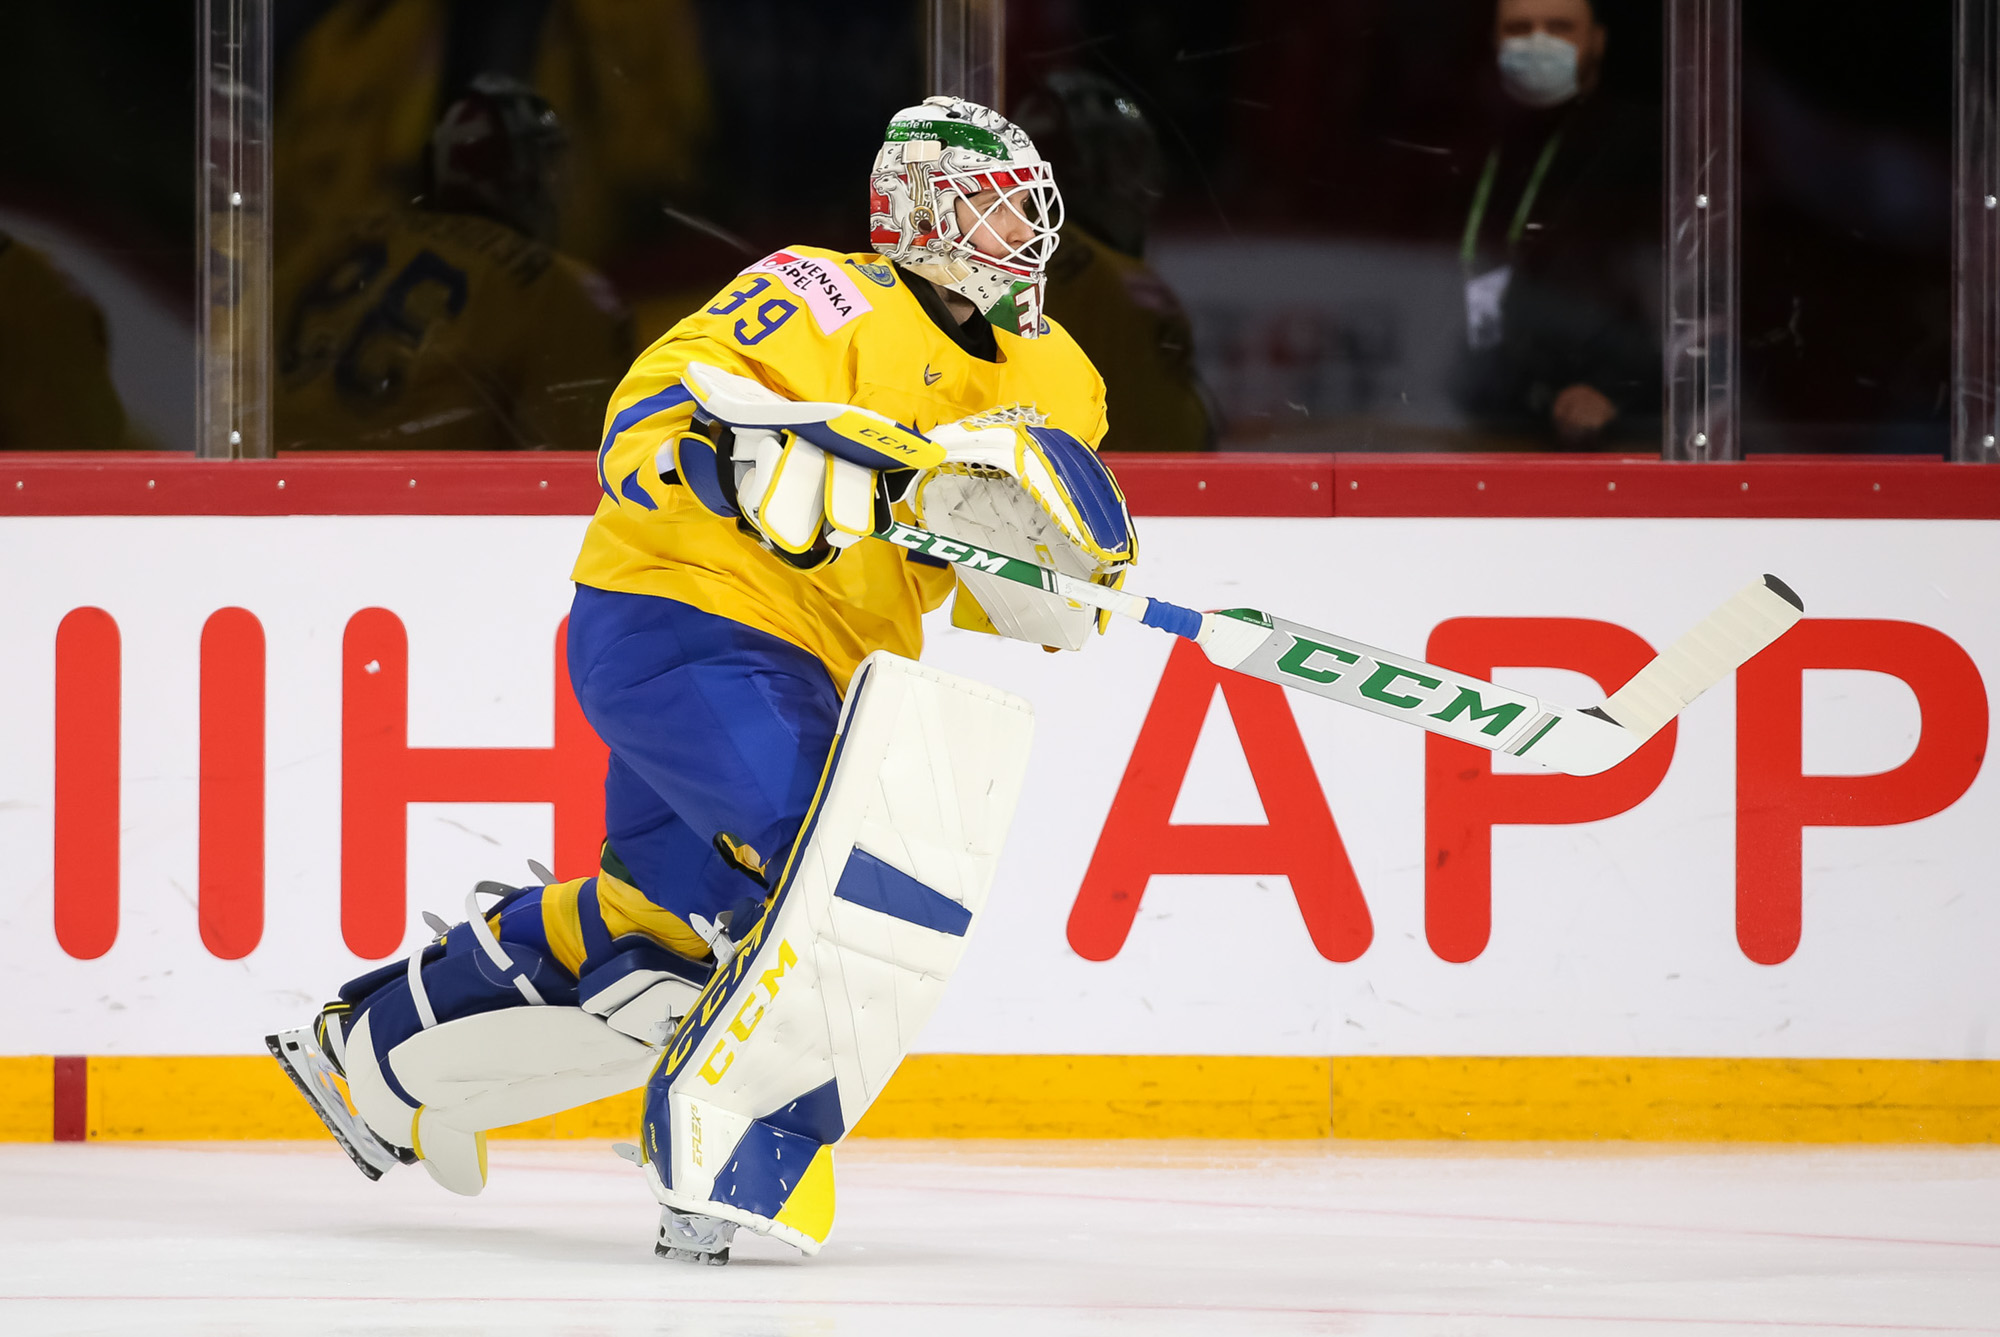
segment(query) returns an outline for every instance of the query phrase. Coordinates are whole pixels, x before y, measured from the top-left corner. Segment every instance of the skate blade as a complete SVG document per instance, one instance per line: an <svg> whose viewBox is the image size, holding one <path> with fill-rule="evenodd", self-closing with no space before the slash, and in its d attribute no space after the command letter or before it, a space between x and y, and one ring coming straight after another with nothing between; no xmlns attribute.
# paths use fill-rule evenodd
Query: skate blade
<svg viewBox="0 0 2000 1337"><path fill-rule="evenodd" d="M705 1253L693 1250L672 1247L656 1242L655 1253L657 1257L700 1265L723 1266L729 1262L730 1251L727 1246L713 1253Z"/></svg>
<svg viewBox="0 0 2000 1337"><path fill-rule="evenodd" d="M304 1073L286 1057L280 1036L274 1034L264 1037L268 1050L336 1143L364 1175L372 1181L379 1180L387 1168L373 1163L354 1143L348 1132L334 1121L309 1083ZM391 1148L384 1144L383 1149L393 1155L397 1161L407 1164L414 1160L414 1152L406 1159L402 1149Z"/></svg>

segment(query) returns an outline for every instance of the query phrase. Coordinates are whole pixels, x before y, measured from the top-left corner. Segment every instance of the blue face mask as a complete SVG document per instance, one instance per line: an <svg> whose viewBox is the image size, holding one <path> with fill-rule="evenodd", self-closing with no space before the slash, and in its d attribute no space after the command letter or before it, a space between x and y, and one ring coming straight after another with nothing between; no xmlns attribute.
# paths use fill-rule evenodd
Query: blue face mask
<svg viewBox="0 0 2000 1337"><path fill-rule="evenodd" d="M1499 46L1498 65L1504 89L1517 101L1534 108L1553 107L1574 97L1578 90L1578 49L1568 41L1543 32L1529 35L1505 38Z"/></svg>

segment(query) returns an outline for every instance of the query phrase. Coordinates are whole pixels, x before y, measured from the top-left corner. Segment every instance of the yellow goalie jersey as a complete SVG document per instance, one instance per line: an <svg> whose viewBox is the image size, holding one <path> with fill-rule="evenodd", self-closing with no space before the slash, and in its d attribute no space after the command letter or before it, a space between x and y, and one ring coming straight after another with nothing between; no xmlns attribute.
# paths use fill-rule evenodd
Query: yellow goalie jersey
<svg viewBox="0 0 2000 1337"><path fill-rule="evenodd" d="M822 659L842 693L861 660L877 648L916 658L922 645L921 616L942 603L956 582L951 568L926 565L895 545L864 539L828 565L806 573L781 562L735 523L708 512L672 475L672 452L659 453L691 419L694 401L680 381L691 361L753 378L788 399L848 403L877 411L921 431L1001 406L1021 404L1095 449L1106 431L1103 383L1077 344L1053 322L1033 341L995 327L997 360L990 363L967 352L939 327L895 269L878 256L793 246L752 265L703 309L682 321L639 357L611 398L597 467L603 498L586 535L572 579L590 587L670 598L776 635Z"/></svg>

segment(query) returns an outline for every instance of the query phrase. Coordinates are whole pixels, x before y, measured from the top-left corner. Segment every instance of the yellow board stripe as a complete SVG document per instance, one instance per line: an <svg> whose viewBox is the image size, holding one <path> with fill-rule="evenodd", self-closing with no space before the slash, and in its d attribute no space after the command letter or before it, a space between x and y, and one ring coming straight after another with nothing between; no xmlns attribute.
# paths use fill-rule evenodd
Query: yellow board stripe
<svg viewBox="0 0 2000 1337"><path fill-rule="evenodd" d="M1623 1058L1378 1058L1336 1061L1333 1092L1334 1136L1349 1138L1592 1139L1614 1140L1975 1143L2000 1141L2000 1061Z"/></svg>
<svg viewBox="0 0 2000 1337"><path fill-rule="evenodd" d="M54 1061L52 1056L0 1057L0 1142L49 1141L53 1138L54 1100Z"/></svg>
<svg viewBox="0 0 2000 1337"><path fill-rule="evenodd" d="M909 1057L856 1130L858 1136L944 1138L1409 1138L2000 1143L2000 1061L1551 1058L1089 1056L920 1054ZM323 1139L324 1129L270 1057L260 1056L97 1056L88 1060L87 1121L91 1140ZM0 1056L0 1141L46 1141L52 1136L52 1059ZM633 1138L640 1119L640 1094L632 1092L492 1134L504 1138Z"/></svg>
<svg viewBox="0 0 2000 1337"><path fill-rule="evenodd" d="M1191 1137L1208 1138L1325 1138L1331 1133L1329 1058L1216 1057L912 1055L905 1062L854 1131L859 1136L935 1138Z"/></svg>

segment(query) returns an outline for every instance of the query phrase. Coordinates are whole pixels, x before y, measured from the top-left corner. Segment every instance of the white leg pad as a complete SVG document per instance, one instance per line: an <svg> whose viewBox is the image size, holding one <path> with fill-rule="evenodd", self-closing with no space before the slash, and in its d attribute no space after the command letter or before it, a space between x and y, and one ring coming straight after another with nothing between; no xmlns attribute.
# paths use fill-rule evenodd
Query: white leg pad
<svg viewBox="0 0 2000 1337"><path fill-rule="evenodd" d="M466 1131L481 1131L545 1116L643 1085L659 1051L611 1029L601 1020L575 1007L511 1007L447 1022L412 1036L393 1051L389 1061L403 1087L435 1115Z"/></svg>
<svg viewBox="0 0 2000 1337"><path fill-rule="evenodd" d="M417 1149L421 1163L434 1181L451 1192L465 1196L476 1196L483 1190L487 1179L487 1149L485 1131L468 1132L445 1124L427 1108L419 1111L416 1120Z"/></svg>
<svg viewBox="0 0 2000 1337"><path fill-rule="evenodd" d="M356 1111L374 1133L396 1148L411 1148L415 1145L414 1122L419 1108L407 1102L391 1088L381 1072L372 1035L372 1014L365 1014L347 1035L345 1049L345 1071L350 1097Z"/></svg>
<svg viewBox="0 0 2000 1337"><path fill-rule="evenodd" d="M386 1064L414 1107L391 1087L382 1070L384 1057L376 1054L366 1014L348 1038L348 1082L357 1110L375 1132L394 1145L417 1149L436 1180L456 1192L476 1194L484 1184L484 1134L488 1130L552 1114L643 1086L660 1051L618 1031L578 1007L509 1007L443 1023L410 1036L386 1055Z"/></svg>
<svg viewBox="0 0 2000 1337"><path fill-rule="evenodd" d="M1033 713L1019 697L879 651L856 674L820 793L771 907L684 1019L648 1089L644 1141L647 1175L663 1205L733 1222L815 1253L831 1227L833 1204L831 1145L853 1127L883 1088L935 1008L987 897L1026 769Z"/></svg>

